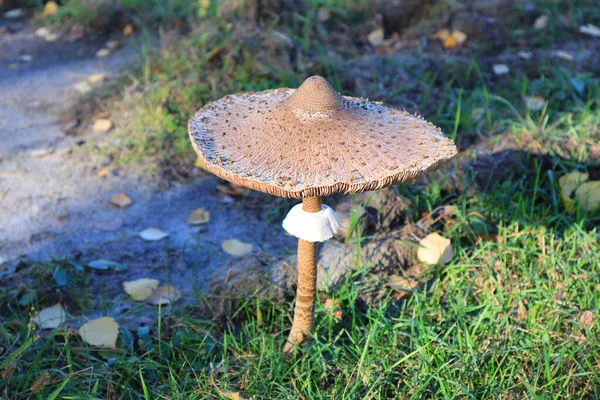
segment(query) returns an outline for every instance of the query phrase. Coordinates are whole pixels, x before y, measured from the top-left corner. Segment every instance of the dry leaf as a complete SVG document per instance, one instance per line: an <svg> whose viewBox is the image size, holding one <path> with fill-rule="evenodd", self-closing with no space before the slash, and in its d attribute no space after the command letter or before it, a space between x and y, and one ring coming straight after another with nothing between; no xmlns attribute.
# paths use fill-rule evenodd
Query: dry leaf
<svg viewBox="0 0 600 400"><path fill-rule="evenodd" d="M90 91L92 89L90 85L87 81L80 81L82 82L77 82L72 85L72 86L77 92L82 93L86 93Z"/></svg>
<svg viewBox="0 0 600 400"><path fill-rule="evenodd" d="M453 35L449 35L443 40L442 44L445 49L448 49L456 47L458 44L457 40L455 39Z"/></svg>
<svg viewBox="0 0 600 400"><path fill-rule="evenodd" d="M110 171L108 167L104 167L99 170L98 171L96 175L98 177L104 177L108 175L109 171Z"/></svg>
<svg viewBox="0 0 600 400"><path fill-rule="evenodd" d="M584 182L588 181L590 175L586 173L576 172L572 172L566 174L559 178L558 183L561 190L561 197L567 209L567 211L572 212L574 209L573 205L573 201L571 197L577 188Z"/></svg>
<svg viewBox="0 0 600 400"><path fill-rule="evenodd" d="M253 247L252 243L245 243L240 241L236 239L230 239L223 242L221 246L223 250L228 254L234 257L240 257L252 253Z"/></svg>
<svg viewBox="0 0 600 400"><path fill-rule="evenodd" d="M435 34L430 37L433 39L438 39L442 41L443 41L451 35L450 31L448 29L444 28L435 33Z"/></svg>
<svg viewBox="0 0 600 400"><path fill-rule="evenodd" d="M383 29L380 28L368 34L367 39L369 43L373 46L378 46L382 44L384 39L384 33Z"/></svg>
<svg viewBox="0 0 600 400"><path fill-rule="evenodd" d="M190 213L186 220L188 224L193 225L199 225L208 223L210 220L210 213L204 209L202 208L198 208Z"/></svg>
<svg viewBox="0 0 600 400"><path fill-rule="evenodd" d="M60 302L54 306L42 309L39 313L35 320L40 329L53 329L57 327L66 321L66 313Z"/></svg>
<svg viewBox="0 0 600 400"><path fill-rule="evenodd" d="M152 293L146 300L152 304L159 305L167 305L175 302L182 296L178 289L171 285L167 285L159 287L155 290Z"/></svg>
<svg viewBox="0 0 600 400"><path fill-rule="evenodd" d="M540 30L546 28L549 18L547 15L542 15L535 19L533 26L536 30Z"/></svg>
<svg viewBox="0 0 600 400"><path fill-rule="evenodd" d="M201 160L197 158L195 161L194 166L201 169L205 169L204 168L203 164Z"/></svg>
<svg viewBox="0 0 600 400"><path fill-rule="evenodd" d="M123 35L125 36L129 36L134 33L134 30L132 25L131 24L127 24L124 28L123 31Z"/></svg>
<svg viewBox="0 0 600 400"><path fill-rule="evenodd" d="M43 157L52 153L54 149L50 148L45 148L43 149L39 149L30 151L29 153L30 157L36 158Z"/></svg>
<svg viewBox="0 0 600 400"><path fill-rule="evenodd" d="M218 184L217 187L217 191L218 191L223 194L234 197L238 197L244 194L247 190L245 187L231 183L227 183L223 184Z"/></svg>
<svg viewBox="0 0 600 400"><path fill-rule="evenodd" d="M453 251L450 240L441 236L436 233L432 233L421 239L419 243L421 247L418 248L417 255L419 260L428 264L438 264L436 263L447 264L453 259Z"/></svg>
<svg viewBox="0 0 600 400"><path fill-rule="evenodd" d="M577 188L575 192L575 196L579 203L581 208L589 212L596 210L600 205L600 181L589 181L584 183L583 183Z"/></svg>
<svg viewBox="0 0 600 400"><path fill-rule="evenodd" d="M579 324L588 329L591 329L593 325L594 319L594 315L592 311L588 310L586 310L579 315L578 322Z"/></svg>
<svg viewBox="0 0 600 400"><path fill-rule="evenodd" d="M126 195L124 193L120 193L109 200L110 204L120 208L124 208L129 206L132 204L132 200Z"/></svg>
<svg viewBox="0 0 600 400"><path fill-rule="evenodd" d="M456 41L459 45L465 42L467 38L467 35L463 32L458 30L454 30L452 33L452 35Z"/></svg>
<svg viewBox="0 0 600 400"><path fill-rule="evenodd" d="M106 78L106 74L100 74L93 74L88 77L88 82L92 84L98 84L103 82Z"/></svg>
<svg viewBox="0 0 600 400"><path fill-rule="evenodd" d="M107 119L99 119L94 122L94 123L92 127L92 130L94 134L102 134L106 133L111 129L112 129L113 125L111 121Z"/></svg>
<svg viewBox="0 0 600 400"><path fill-rule="evenodd" d="M96 57L101 58L107 57L110 53L110 50L106 48L102 48L96 52Z"/></svg>
<svg viewBox="0 0 600 400"><path fill-rule="evenodd" d="M579 28L579 32L595 37L600 37L600 28L592 24L586 24L588 25L584 25Z"/></svg>
<svg viewBox="0 0 600 400"><path fill-rule="evenodd" d="M522 50L517 53L518 57L522 59L527 60L531 59L533 57L533 53L532 53L528 51Z"/></svg>
<svg viewBox="0 0 600 400"><path fill-rule="evenodd" d="M95 225L95 228L103 231L110 232L114 232L118 230L122 227L123 223L123 221L120 217L115 219L109 220L101 222Z"/></svg>
<svg viewBox="0 0 600 400"><path fill-rule="evenodd" d="M570 53L566 51L560 50L561 51L557 51L556 54L557 57L567 61L573 61L574 59L574 58Z"/></svg>
<svg viewBox="0 0 600 400"><path fill-rule="evenodd" d="M545 100L543 97L535 96L527 96L525 99L525 104L527 109L533 111L537 111L541 110L544 106L545 104Z"/></svg>
<svg viewBox="0 0 600 400"><path fill-rule="evenodd" d="M123 282L123 288L125 292L131 296L133 300L139 301L143 301L150 297L155 290L157 289L159 282L158 280L145 278L141 278L134 281L129 281Z"/></svg>
<svg viewBox="0 0 600 400"><path fill-rule="evenodd" d="M59 6L55 1L50 1L45 4L42 14L42 17L47 17L54 14L57 10L58 10Z"/></svg>
<svg viewBox="0 0 600 400"><path fill-rule="evenodd" d="M98 346L102 347L115 348L118 335L119 326L112 317L103 317L99 319L89 321L79 329L79 334L85 342L93 346Z"/></svg>
<svg viewBox="0 0 600 400"><path fill-rule="evenodd" d="M404 277L397 275L392 275L388 277L387 285L393 289L398 292L396 297L401 298L410 297L415 289L419 286L419 282L411 277Z"/></svg>
<svg viewBox="0 0 600 400"><path fill-rule="evenodd" d="M505 64L494 64L493 67L493 71L495 75L501 75L508 74L510 70L508 66Z"/></svg>
<svg viewBox="0 0 600 400"><path fill-rule="evenodd" d="M243 400L239 392L225 391L220 391L221 395L223 395L225 398L233 400Z"/></svg>
<svg viewBox="0 0 600 400"><path fill-rule="evenodd" d="M332 313L333 317L340 321L342 320L342 313L341 306L339 301L340 300L327 298L325 302L324 307L326 310L332 310Z"/></svg>
<svg viewBox="0 0 600 400"><path fill-rule="evenodd" d="M167 237L169 235L168 234L156 228L152 227L151 227L142 231L138 234L143 240L150 241L156 241L161 240Z"/></svg>

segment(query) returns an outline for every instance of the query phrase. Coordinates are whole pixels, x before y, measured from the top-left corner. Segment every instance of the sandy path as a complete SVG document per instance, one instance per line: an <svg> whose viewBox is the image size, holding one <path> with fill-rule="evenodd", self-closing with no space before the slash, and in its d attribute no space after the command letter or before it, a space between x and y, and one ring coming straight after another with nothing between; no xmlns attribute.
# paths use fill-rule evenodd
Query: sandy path
<svg viewBox="0 0 600 400"><path fill-rule="evenodd" d="M113 76L119 67L135 59L135 49L127 46L104 60L93 57L98 45L87 43L88 47L45 43L27 27L17 34L0 37L0 257L9 261L0 266L0 276L7 273L19 259L47 259L51 257L79 257L82 262L98 258L124 262L131 265L129 271L119 274L118 281L139 277L153 276L163 281L167 278L181 289L205 288L209 274L230 258L218 246L224 239L233 238L256 243L255 248L277 253L285 245L293 245L293 240L283 235L280 226L263 223L256 213L243 209L243 202L227 203L214 189L219 180L210 176L198 178L193 184L179 185L163 190L143 175L121 169L101 179L95 175L99 160L92 160L78 149L77 141L100 140L92 134L66 136L60 128L58 113L77 100L72 85L92 74L105 73ZM201 228L189 226L185 221L188 214L197 207L203 207L211 212L211 223ZM157 227L170 235L165 241L146 242L137 236L138 232L149 227ZM126 192L133 200L133 205L125 209L118 209L108 204L108 199L120 192ZM121 218L123 226L113 233L96 229L97 224ZM34 54L34 62L9 67L28 47ZM39 154L43 149L52 149L46 154Z"/></svg>

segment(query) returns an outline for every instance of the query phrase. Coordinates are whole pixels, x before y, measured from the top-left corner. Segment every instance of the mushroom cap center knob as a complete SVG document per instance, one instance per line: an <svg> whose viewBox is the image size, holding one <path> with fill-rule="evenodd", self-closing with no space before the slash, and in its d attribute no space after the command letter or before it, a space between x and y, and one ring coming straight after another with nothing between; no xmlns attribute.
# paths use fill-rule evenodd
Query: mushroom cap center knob
<svg viewBox="0 0 600 400"><path fill-rule="evenodd" d="M297 112L304 114L318 115L319 114L330 115L334 112L344 107L344 99L322 76L311 76L305 80L301 86L287 99L283 103L288 107Z"/></svg>

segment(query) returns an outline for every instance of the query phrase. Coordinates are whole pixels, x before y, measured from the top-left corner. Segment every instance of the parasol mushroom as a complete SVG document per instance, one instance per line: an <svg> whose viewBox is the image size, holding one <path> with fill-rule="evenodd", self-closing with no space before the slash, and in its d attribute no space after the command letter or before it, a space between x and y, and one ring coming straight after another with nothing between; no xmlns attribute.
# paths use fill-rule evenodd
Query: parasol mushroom
<svg viewBox="0 0 600 400"><path fill-rule="evenodd" d="M229 95L206 105L195 114L188 124L190 137L200 163L205 169L230 182L277 196L302 199L302 203L293 207L283 222L284 230L298 238L298 281L295 311L291 330L284 351L289 352L297 345L305 343L312 331L316 286L316 243L330 239L340 226L334 211L321 202L322 197L336 193L348 194L374 190L416 178L435 168L457 155L454 143L443 135L440 129L419 117L383 104L362 99L342 96L321 76L311 76L297 89L279 89L248 93Z"/></svg>

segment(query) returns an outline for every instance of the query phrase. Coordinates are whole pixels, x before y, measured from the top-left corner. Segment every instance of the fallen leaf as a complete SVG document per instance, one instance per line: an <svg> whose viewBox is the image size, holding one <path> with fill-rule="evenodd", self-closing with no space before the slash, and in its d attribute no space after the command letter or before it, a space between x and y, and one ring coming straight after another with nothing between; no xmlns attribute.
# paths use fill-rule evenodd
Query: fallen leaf
<svg viewBox="0 0 600 400"><path fill-rule="evenodd" d="M220 391L221 395L223 395L225 398L233 400L243 400L239 392L227 391Z"/></svg>
<svg viewBox="0 0 600 400"><path fill-rule="evenodd" d="M106 48L102 48L96 52L96 57L101 58L107 57L110 53L110 50Z"/></svg>
<svg viewBox="0 0 600 400"><path fill-rule="evenodd" d="M340 321L342 320L342 312L340 303L338 299L333 299L327 298L324 305L325 310L331 310L333 317Z"/></svg>
<svg viewBox="0 0 600 400"><path fill-rule="evenodd" d="M94 122L94 123L92 127L92 132L95 134L102 134L106 133L111 129L112 129L113 125L111 121L107 119L99 119Z"/></svg>
<svg viewBox="0 0 600 400"><path fill-rule="evenodd" d="M548 24L549 18L547 15L542 15L535 19L533 26L535 30L541 30L545 28L546 28L547 24Z"/></svg>
<svg viewBox="0 0 600 400"><path fill-rule="evenodd" d="M387 285L399 293L396 297L403 298L411 296L415 289L419 286L419 282L415 279L411 277L405 277L395 274L388 277Z"/></svg>
<svg viewBox="0 0 600 400"><path fill-rule="evenodd" d="M532 53L529 51L522 50L517 53L518 57L522 59L527 60L531 59L533 57L533 53Z"/></svg>
<svg viewBox="0 0 600 400"><path fill-rule="evenodd" d="M29 156L33 158L38 158L43 157L52 153L53 152L53 148L42 148L44 149L39 149L33 150L29 152Z"/></svg>
<svg viewBox="0 0 600 400"><path fill-rule="evenodd" d="M128 196L123 193L120 193L110 199L109 203L115 206L120 208L124 208L129 206L132 204L132 200Z"/></svg>
<svg viewBox="0 0 600 400"><path fill-rule="evenodd" d="M588 173L575 172L571 172L566 174L559 178L558 183L561 190L561 197L567 209L567 211L572 212L574 209L572 196L576 189L584 182L588 181L589 177Z"/></svg>
<svg viewBox="0 0 600 400"><path fill-rule="evenodd" d="M115 348L119 330L119 326L112 317L103 317L99 319L89 321L79 329L79 334L85 342L93 346L98 346L102 347Z"/></svg>
<svg viewBox="0 0 600 400"><path fill-rule="evenodd" d="M17 60L20 62L29 63L33 61L33 56L28 54L23 54L19 56L18 56Z"/></svg>
<svg viewBox="0 0 600 400"><path fill-rule="evenodd" d="M501 75L508 74L510 70L508 66L505 64L494 64L493 67L493 71L495 75Z"/></svg>
<svg viewBox="0 0 600 400"><path fill-rule="evenodd" d="M92 89L90 85L87 81L80 81L82 82L77 82L72 85L72 86L77 92L82 93L86 93L90 91Z"/></svg>
<svg viewBox="0 0 600 400"><path fill-rule="evenodd" d="M157 289L159 282L158 280L145 278L141 278L134 281L127 281L123 282L123 288L125 292L131 296L133 300L139 301L143 301L150 297L155 290Z"/></svg>
<svg viewBox="0 0 600 400"><path fill-rule="evenodd" d="M98 171L96 175L98 177L104 177L108 175L109 171L110 171L108 167L104 167L99 170Z"/></svg>
<svg viewBox="0 0 600 400"><path fill-rule="evenodd" d="M133 26L131 24L127 24L124 28L123 31L123 35L125 36L129 36L133 34L134 32Z"/></svg>
<svg viewBox="0 0 600 400"><path fill-rule="evenodd" d="M42 14L42 17L47 17L53 15L59 9L59 5L54 1L50 1L45 4Z"/></svg>
<svg viewBox="0 0 600 400"><path fill-rule="evenodd" d="M106 74L98 73L100 74L94 74L90 75L87 79L88 82L92 84L98 84L103 82L106 78Z"/></svg>
<svg viewBox="0 0 600 400"><path fill-rule="evenodd" d="M450 49L455 47L459 44L453 35L449 35L443 40L442 44L445 49Z"/></svg>
<svg viewBox="0 0 600 400"><path fill-rule="evenodd" d="M236 239L230 239L223 242L221 246L223 250L228 254L234 257L240 257L252 253L253 247L252 243L245 243L240 241Z"/></svg>
<svg viewBox="0 0 600 400"><path fill-rule="evenodd" d="M19 18L25 15L25 13L24 9L20 8L16 8L16 9L11 10L4 13L4 17L10 19Z"/></svg>
<svg viewBox="0 0 600 400"><path fill-rule="evenodd" d="M234 197L238 197L243 195L247 190L245 187L231 183L226 183L224 184L218 184L217 187L217 191L223 194Z"/></svg>
<svg viewBox="0 0 600 400"><path fill-rule="evenodd" d="M117 271L121 271L126 270L129 268L124 264L120 263L102 259L97 259L86 264L91 268L99 270L106 270L111 269Z"/></svg>
<svg viewBox="0 0 600 400"><path fill-rule="evenodd" d="M418 248L417 255L419 260L428 264L447 264L453 259L453 251L450 240L441 236L437 233L432 233L421 239L419 243L421 247Z"/></svg>
<svg viewBox="0 0 600 400"><path fill-rule="evenodd" d="M95 225L95 228L103 231L110 232L114 232L118 230L122 227L123 223L123 221L120 217L115 219L107 220L99 223Z"/></svg>
<svg viewBox="0 0 600 400"><path fill-rule="evenodd" d="M205 169L203 164L201 160L197 158L195 161L194 166L198 168Z"/></svg>
<svg viewBox="0 0 600 400"><path fill-rule="evenodd" d="M138 234L143 240L150 241L158 241L163 239L167 237L169 235L168 234L156 228L152 227L151 227L142 231Z"/></svg>
<svg viewBox="0 0 600 400"><path fill-rule="evenodd" d="M384 33L383 29L380 28L368 34L367 39L369 43L373 46L378 46L382 44L384 39Z"/></svg>
<svg viewBox="0 0 600 400"><path fill-rule="evenodd" d="M575 196L579 203L581 208L589 212L595 211L600 205L600 181L589 181L584 183L583 183L577 188L575 192Z"/></svg>
<svg viewBox="0 0 600 400"><path fill-rule="evenodd" d="M47 308L42 309L39 313L35 320L40 329L53 329L57 327L66 321L66 313L62 305L59 303Z"/></svg>
<svg viewBox="0 0 600 400"><path fill-rule="evenodd" d="M433 39L437 39L441 41L443 41L451 35L450 31L447 29L445 28L438 31L430 37Z"/></svg>
<svg viewBox="0 0 600 400"><path fill-rule="evenodd" d="M529 96L525 97L525 104L527 109L533 111L538 111L540 110L544 107L545 103L545 99L543 97L535 96Z"/></svg>
<svg viewBox="0 0 600 400"><path fill-rule="evenodd" d="M569 52L562 50L560 50L556 52L556 55L557 57L567 61L573 61L574 59L573 54L572 56Z"/></svg>
<svg viewBox="0 0 600 400"><path fill-rule="evenodd" d="M600 28L592 24L586 24L588 25L584 25L579 28L579 32L595 37L600 37Z"/></svg>
<svg viewBox="0 0 600 400"><path fill-rule="evenodd" d="M457 30L453 30L452 35L456 41L459 45L465 42L467 38L467 36L464 32Z"/></svg>
<svg viewBox="0 0 600 400"><path fill-rule="evenodd" d="M152 304L159 305L167 305L175 302L182 296L178 289L171 285L167 285L158 287L146 300Z"/></svg>
<svg viewBox="0 0 600 400"><path fill-rule="evenodd" d="M190 213L186 220L188 224L193 225L199 225L208 223L210 220L210 213L204 209L202 208L198 208Z"/></svg>
<svg viewBox="0 0 600 400"><path fill-rule="evenodd" d="M592 311L588 310L586 310L579 315L578 322L579 324L588 329L591 329L593 325L594 319L594 315Z"/></svg>

